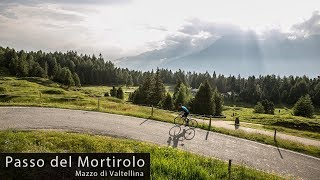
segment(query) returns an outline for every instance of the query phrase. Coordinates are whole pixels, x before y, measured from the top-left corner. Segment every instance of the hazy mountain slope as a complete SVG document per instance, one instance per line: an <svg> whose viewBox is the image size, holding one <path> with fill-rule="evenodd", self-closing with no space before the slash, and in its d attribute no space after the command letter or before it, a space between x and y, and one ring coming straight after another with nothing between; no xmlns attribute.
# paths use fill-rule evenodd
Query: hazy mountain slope
<svg viewBox="0 0 320 180"><path fill-rule="evenodd" d="M307 38L294 39L292 40L286 38L282 39L260 39L253 33L242 33L244 34L225 36L220 38L204 49L182 57L175 56L175 50L156 50L144 53L137 56L130 57L120 60L119 65L130 68L143 70L147 70L158 67L163 67L175 70L179 68L190 71L197 71L201 72L206 71L212 72L214 71L225 74L238 74L247 75L256 74L254 75L262 74L299 75L305 74L311 76L317 76L320 72L320 35L314 35Z"/></svg>

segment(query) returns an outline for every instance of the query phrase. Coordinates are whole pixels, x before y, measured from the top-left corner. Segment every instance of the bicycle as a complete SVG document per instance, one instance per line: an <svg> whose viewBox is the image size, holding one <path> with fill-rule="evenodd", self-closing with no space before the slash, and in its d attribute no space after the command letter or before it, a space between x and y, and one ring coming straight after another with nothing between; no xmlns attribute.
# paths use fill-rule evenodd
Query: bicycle
<svg viewBox="0 0 320 180"><path fill-rule="evenodd" d="M177 137L182 135L187 140L191 140L195 136L195 132L194 128L196 128L198 124L196 120L194 119L189 119L189 117L186 121L186 118L179 115L174 119L174 124L176 125L172 127L169 132L170 136ZM183 129L183 131L181 134L181 125L189 126L188 127L188 129Z"/></svg>
<svg viewBox="0 0 320 180"><path fill-rule="evenodd" d="M196 128L198 126L198 122L194 119L193 119L186 117L182 117L181 115L177 115L179 116L175 117L174 122L174 124L179 125L184 125L189 127L190 128Z"/></svg>

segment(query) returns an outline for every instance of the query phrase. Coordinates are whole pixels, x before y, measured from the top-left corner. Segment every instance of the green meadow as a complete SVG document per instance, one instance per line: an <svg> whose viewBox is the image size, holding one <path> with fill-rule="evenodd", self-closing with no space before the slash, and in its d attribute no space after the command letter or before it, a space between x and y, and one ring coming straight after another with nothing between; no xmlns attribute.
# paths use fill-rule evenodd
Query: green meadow
<svg viewBox="0 0 320 180"><path fill-rule="evenodd" d="M122 87L125 93L125 99L123 100L112 97L104 97L104 94L109 91L112 87L108 86L100 86L74 87L68 88L59 84L43 78L28 78L0 77L0 106L31 106L50 107L104 112L131 116L169 122L173 122L176 113L174 112L155 108L151 117L152 107L140 106L127 102L128 94L133 91L138 87ZM320 124L319 115L316 115L314 119L293 116L290 109L280 109L280 113L276 110L275 115L254 114L252 108L225 106L223 113L226 117L226 120L233 120L233 113L243 121L263 125L258 128L270 129L275 128L282 132L298 136L319 139L319 130ZM272 137L260 134L246 132L239 130L230 130L222 128L211 127L211 131L217 132L255 141L280 147L300 152L318 157L320 157L320 147L309 146L298 143L279 139L276 144ZM208 125L204 124L199 124L199 128L208 129ZM169 85L166 89L172 89Z"/></svg>
<svg viewBox="0 0 320 180"><path fill-rule="evenodd" d="M194 154L173 148L158 146L153 144L124 139L115 138L111 137L94 135L71 133L66 132L36 131L0 131L0 152L75 152L82 153L97 152L116 153L120 152L137 153L145 152L150 153L151 163L151 179L162 179L160 180L171 179L225 179L229 178L227 162ZM230 179L285 179L275 174L271 174L250 168L243 165L232 165L231 170Z"/></svg>

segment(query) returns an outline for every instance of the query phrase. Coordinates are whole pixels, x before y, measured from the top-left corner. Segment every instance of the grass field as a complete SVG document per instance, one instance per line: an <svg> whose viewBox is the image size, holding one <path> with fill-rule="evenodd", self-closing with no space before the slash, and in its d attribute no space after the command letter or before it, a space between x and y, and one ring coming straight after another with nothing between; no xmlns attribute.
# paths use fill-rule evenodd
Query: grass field
<svg viewBox="0 0 320 180"><path fill-rule="evenodd" d="M164 180L167 179L228 179L228 166L226 162L193 154L188 152L168 147L157 146L152 144L129 140L102 136L82 134L62 132L44 131L0 131L0 152L77 152L81 153L88 152L113 152L117 153L122 152L136 153L145 152L150 153L151 159L151 178ZM232 165L231 174L231 179L284 179L274 174L270 174L239 165Z"/></svg>
<svg viewBox="0 0 320 180"><path fill-rule="evenodd" d="M275 109L275 113L274 115L266 114L259 114L253 113L253 108L237 107L235 107L225 106L223 112L226 117L227 120L233 120L233 112L235 115L235 117L239 117L241 121L254 123L266 125L273 126L288 128L306 131L319 133L320 131L320 116L315 114L314 118L307 118L303 117L295 116L292 115L292 110L287 108Z"/></svg>
<svg viewBox="0 0 320 180"><path fill-rule="evenodd" d="M111 97L103 97L99 98L100 105L98 110L98 97L109 91L111 87L104 86L73 88L67 89L62 87L58 84L46 79L36 78L22 78L18 79L13 77L0 77L0 106L37 106L87 110L92 111L98 111L125 115L151 119L169 122L173 122L174 113L169 111L158 109L155 108L152 118L151 115L151 107L134 105L119 99ZM252 122L274 127L283 127L283 125L297 126L293 128L283 128L283 131L293 131L296 129L301 129L301 125L307 127L310 131L301 131L295 134L304 137L313 133L313 138L319 137L319 132L311 131L320 127L318 116L314 119L311 119L293 116L288 114L289 110L286 111L282 110L280 115L271 115L253 114L251 108L236 107L233 112L233 108L226 106L224 113L228 120L232 120L232 113L236 111L236 116L240 117L240 121ZM263 143L277 146L315 156L320 158L320 147L306 146L302 144L286 141L279 141L276 145L272 137L264 135L249 133L238 130L237 131L214 127L210 130ZM131 92L137 87L123 87L125 92ZM200 128L208 129L207 125L200 125Z"/></svg>

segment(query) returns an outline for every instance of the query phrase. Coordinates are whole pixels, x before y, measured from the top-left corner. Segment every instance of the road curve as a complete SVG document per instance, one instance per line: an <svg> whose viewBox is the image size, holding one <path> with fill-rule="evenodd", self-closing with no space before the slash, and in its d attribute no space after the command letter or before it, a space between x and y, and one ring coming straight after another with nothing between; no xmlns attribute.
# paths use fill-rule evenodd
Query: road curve
<svg viewBox="0 0 320 180"><path fill-rule="evenodd" d="M49 108L29 107L0 107L0 131L11 128L18 129L59 129L117 136L160 144L173 146L188 151L225 160L231 160L239 164L244 164L259 169L270 172L297 177L304 179L320 179L320 159L280 148L230 136L198 129L195 130L195 137L191 140L185 140L182 138L174 138L169 136L169 131L173 124L119 115L87 111Z"/></svg>

